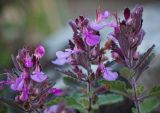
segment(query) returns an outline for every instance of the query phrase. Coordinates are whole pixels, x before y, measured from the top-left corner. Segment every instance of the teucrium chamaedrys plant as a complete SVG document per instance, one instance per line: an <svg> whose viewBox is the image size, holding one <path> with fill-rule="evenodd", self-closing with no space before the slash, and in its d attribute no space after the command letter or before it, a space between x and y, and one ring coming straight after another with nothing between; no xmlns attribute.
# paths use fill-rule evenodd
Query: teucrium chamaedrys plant
<svg viewBox="0 0 160 113"><path fill-rule="evenodd" d="M69 23L73 31L73 38L69 42L69 47L63 51L56 52L57 59L51 62L54 64L61 65L68 64L71 68L68 70L59 69L57 70L67 75L64 79L64 83L71 82L70 84L74 84L74 83L78 85L76 91L66 93L71 96L56 97L52 100L48 102L48 97L53 94L56 96L62 95L62 90L53 87L53 83L42 70L42 66L40 65L40 61L45 53L45 48L41 45L37 46L33 52L27 47L20 49L15 59L12 55L13 62L16 67L11 70L7 70L5 74L7 75L7 80L0 81L0 88L3 89L4 85L8 85L15 93L15 100L7 99L0 97L0 101L20 109L21 110L29 113L33 112L56 113L75 113L74 109L78 109L81 113L91 113L98 109L100 105L117 102L123 100L122 96L114 94L102 94L107 91L113 92L124 96L128 98L134 102L136 109L137 110L133 109L133 112L142 113L148 113L154 108L154 104L152 104L152 108L145 109L143 105L145 103L154 103L153 100L149 100L145 101L144 99L150 97L155 96L160 94L160 87L156 86L150 91L145 91L143 86L137 86L137 81L142 73L146 70L149 66L150 61L153 55L151 53L154 47L154 45L149 48L142 56L137 50L143 39L145 33L142 27L143 19L142 21L143 7L141 6L136 6L131 12L129 8L124 9L124 20L121 21L117 14L112 15L107 11L101 12L97 9L95 22L83 16L80 16L74 20L70 21ZM115 30L109 34L108 39L104 46L100 46L101 39L100 30L107 27L111 27ZM123 66L118 73L113 70L110 65L114 63L117 63ZM110 63L105 53L111 51L113 61ZM119 74L127 80L127 83L117 80ZM115 22L113 21L109 22L105 20L111 17L115 17ZM140 106L142 103L142 107Z"/></svg>
<svg viewBox="0 0 160 113"><path fill-rule="evenodd" d="M53 63L55 64L62 65L66 63L70 64L71 68L69 71L59 70L63 73L84 83L87 87L86 92L88 98L86 110L90 113L93 109L94 103L96 101L94 97L98 95L99 91L104 91L106 87L100 86L97 87L96 85L102 75L105 80L100 81L100 83L110 86L110 91L126 96L134 102L136 109L138 113L142 113L141 111L140 104L147 95L153 96L159 94L158 87L153 88L150 93L145 93L143 85L137 86L137 81L142 73L149 67L150 60L153 55L151 53L154 47L154 45L149 48L143 55L140 55L137 49L141 43L145 34L142 28L143 19L142 21L143 7L138 5L131 11L128 7L124 11L124 20L121 21L117 14L114 14L113 17L115 17L115 22L108 23L104 20L111 16L107 11L100 13L97 9L96 21L94 22L82 16L81 16L74 21L70 21L69 23L73 31L73 40L69 40L69 48L64 51L60 51L56 52L57 58ZM111 53L114 60L115 61L123 66L119 73L126 79L131 87L129 88L125 87L127 86L125 82L115 81L118 76L117 72L113 72L111 68L105 66L107 59L105 55L105 50L111 50ZM113 27L115 32L110 33L108 41L106 43L104 48L100 48L100 30L106 27ZM97 65L97 68L95 69L92 68L92 65ZM103 90L98 90L103 87Z"/></svg>
<svg viewBox="0 0 160 113"><path fill-rule="evenodd" d="M102 86L98 87L96 82L100 79L103 74L103 78L109 81L114 81L118 77L118 73L111 70L113 69L110 68L105 66L104 64L108 59L105 55L105 49L100 47L100 34L99 30L100 30L106 26L110 26L113 24L105 22L107 18L109 18L110 15L108 11L101 13L97 10L97 17L95 23L94 21L90 21L89 19L82 16L80 16L76 19L69 22L70 25L73 31L73 39L69 41L69 48L64 51L60 51L56 52L57 59L52 62L53 63L58 65L62 65L66 63L68 63L71 67L71 69L66 71L62 70L58 70L60 71L68 76L78 80L79 81L83 82L84 86L82 86L83 90L87 91L82 93L87 98L89 99L85 100L87 104L81 109L86 109L87 112L90 113L92 112L95 100L95 96L102 91L106 91L108 87ZM94 69L92 68L93 65L97 67Z"/></svg>
<svg viewBox="0 0 160 113"><path fill-rule="evenodd" d="M45 50L43 46L41 45L37 47L36 47L33 53L28 47L23 48L18 51L18 54L15 59L13 55L12 58L12 59L15 66L13 69L9 70L6 72L7 78L7 80L0 81L1 88L4 88L4 85L8 85L15 93L15 100L7 99L2 97L1 96L0 101L10 105L14 107L19 108L19 110L21 110L29 113L34 112L39 112L46 108L46 100L48 96L53 94L57 96L61 95L62 94L62 90L61 89L53 88L53 84L54 82L49 80L49 79L45 73L43 73L41 64L40 63L41 58L44 56L45 52ZM44 113L48 113L46 112L44 111Z"/></svg>
<svg viewBox="0 0 160 113"><path fill-rule="evenodd" d="M144 37L145 33L142 27L143 20L142 17L143 11L143 7L138 5L132 10L131 12L129 8L124 9L124 20L119 20L121 19L117 16L119 15L114 15L116 23L115 24L114 28L114 32L110 33L110 38L106 44L107 48L111 49L112 56L115 61L120 64L124 66L123 67L120 71L120 75L126 79L131 87L127 88L125 83L123 82L117 81L110 83L105 82L107 81L102 82L111 85L111 91L121 94L131 99L134 103L137 111L136 112L133 108L133 112L142 113L146 110L142 111L141 110L141 105L140 107L141 102L143 102L146 97L155 96L159 94L159 87L155 87L149 92L144 90L144 86L141 85L137 86L137 81L140 77L140 76L145 70L149 68L149 64L153 55L151 53L155 45L153 45L142 55L141 56L137 50L137 49L141 43ZM119 88L115 85L119 85ZM149 112L151 111L147 111L145 112Z"/></svg>

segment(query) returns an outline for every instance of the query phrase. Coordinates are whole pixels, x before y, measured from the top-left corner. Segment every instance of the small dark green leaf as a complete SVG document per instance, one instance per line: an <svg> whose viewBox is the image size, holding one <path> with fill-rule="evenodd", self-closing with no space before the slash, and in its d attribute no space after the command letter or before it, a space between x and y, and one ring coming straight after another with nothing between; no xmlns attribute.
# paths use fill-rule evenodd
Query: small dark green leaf
<svg viewBox="0 0 160 113"><path fill-rule="evenodd" d="M141 86L138 86L136 91L137 95L140 95L144 93L144 86L140 85Z"/></svg>
<svg viewBox="0 0 160 113"><path fill-rule="evenodd" d="M148 96L150 97L153 96L159 96L160 94L160 86L154 86L151 90Z"/></svg>
<svg viewBox="0 0 160 113"><path fill-rule="evenodd" d="M47 105L48 106L56 105L63 101L63 98L62 97L58 97L48 102Z"/></svg>
<svg viewBox="0 0 160 113"><path fill-rule="evenodd" d="M63 80L66 85L73 86L73 87L76 86L84 86L84 84L80 81L76 79L71 77L65 76L63 79Z"/></svg>
<svg viewBox="0 0 160 113"><path fill-rule="evenodd" d="M87 109L89 104L88 98L82 97L79 99L79 103L83 106L83 108Z"/></svg>
<svg viewBox="0 0 160 113"><path fill-rule="evenodd" d="M79 101L72 97L66 97L65 100L68 107L73 108L78 110L82 113L85 113L86 111L84 107L78 102Z"/></svg>
<svg viewBox="0 0 160 113"><path fill-rule="evenodd" d="M98 99L96 103L98 106L103 105L107 105L117 103L123 101L123 97L119 95L113 94L109 94L105 95L98 95Z"/></svg>
<svg viewBox="0 0 160 113"><path fill-rule="evenodd" d="M120 75L129 80L134 76L134 70L132 70L126 67L125 67L121 69L120 70Z"/></svg>
<svg viewBox="0 0 160 113"><path fill-rule="evenodd" d="M122 81L116 80L118 81L110 81L102 80L98 82L102 83L100 84L104 84L110 87L110 91L124 96L128 97L126 83Z"/></svg>

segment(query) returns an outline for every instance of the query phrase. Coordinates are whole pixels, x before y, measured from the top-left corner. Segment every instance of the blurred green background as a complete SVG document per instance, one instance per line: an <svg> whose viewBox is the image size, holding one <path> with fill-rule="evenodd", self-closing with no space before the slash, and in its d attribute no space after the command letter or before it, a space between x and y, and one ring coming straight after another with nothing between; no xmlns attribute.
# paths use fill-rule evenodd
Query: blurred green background
<svg viewBox="0 0 160 113"><path fill-rule="evenodd" d="M145 72L144 74L149 76L142 77L139 82L141 84L145 84L146 88L150 88L152 85L156 85L160 83L160 77L159 72L160 64L159 59L160 37L159 39L160 33L160 17L159 13L160 9L160 0L0 0L0 73L4 73L5 69L13 66L10 55L12 54L16 55L18 49L24 46L29 46L34 47L39 43L44 45L46 49L46 55L42 63L43 63L44 70L48 73L48 75L60 81L60 77L55 76L56 72L53 71L55 66L51 64L51 60L55 59L55 52L64 48L67 47L68 39L72 38L72 34L71 30L68 25L68 20L75 18L80 15L83 15L91 18L91 19L95 17L95 12L98 7L101 7L102 11L106 9L112 12L122 12L124 8L128 7L133 8L137 4L142 4L144 7L144 29L147 33L141 47L139 48L140 52L144 52L148 48L154 43L156 46L155 52L157 56L154 60L151 65L151 69ZM106 33L101 37L103 42L106 38ZM7 93L1 91L1 95ZM60 83L59 87L64 85Z"/></svg>

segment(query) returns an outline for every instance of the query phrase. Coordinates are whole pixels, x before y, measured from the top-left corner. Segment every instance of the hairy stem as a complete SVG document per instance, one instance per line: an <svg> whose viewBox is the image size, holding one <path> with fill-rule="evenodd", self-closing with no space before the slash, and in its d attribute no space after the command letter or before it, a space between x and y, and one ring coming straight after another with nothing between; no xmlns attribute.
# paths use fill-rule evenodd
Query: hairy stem
<svg viewBox="0 0 160 113"><path fill-rule="evenodd" d="M89 95L88 102L89 100L88 110L87 108L88 113L91 113L92 109L92 98L91 91L92 85L92 81L90 79L92 70L91 72L91 64L90 59L90 55L88 54L90 50L90 48L91 47L87 46L87 52L88 50L87 54L88 62L87 74L88 72L87 85L87 94Z"/></svg>
<svg viewBox="0 0 160 113"><path fill-rule="evenodd" d="M90 96L91 88L91 84L90 79L87 83L87 92L89 95L89 100L88 98L89 102L88 109L87 108L88 112L89 113L91 113L92 109L92 97Z"/></svg>
<svg viewBox="0 0 160 113"><path fill-rule="evenodd" d="M137 94L136 89L136 82L137 81L133 80L132 86L134 93L134 99L133 99L137 112L137 113L141 113L140 104Z"/></svg>
<svg viewBox="0 0 160 113"><path fill-rule="evenodd" d="M137 85L136 87L136 80L133 76L132 80L131 85L132 83L132 89L134 93L134 95L133 99L137 112L137 113L141 113L140 107L140 103L138 97L136 89ZM133 57L132 50L130 47L129 54L129 68L132 69L133 63Z"/></svg>

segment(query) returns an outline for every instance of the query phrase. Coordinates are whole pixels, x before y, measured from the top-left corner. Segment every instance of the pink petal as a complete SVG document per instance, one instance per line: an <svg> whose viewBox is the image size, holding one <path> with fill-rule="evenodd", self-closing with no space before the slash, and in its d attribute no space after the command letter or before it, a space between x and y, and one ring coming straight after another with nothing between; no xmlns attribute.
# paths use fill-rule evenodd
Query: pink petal
<svg viewBox="0 0 160 113"><path fill-rule="evenodd" d="M61 96L63 92L63 90L62 89L52 88L47 92L52 93L57 96Z"/></svg>
<svg viewBox="0 0 160 113"><path fill-rule="evenodd" d="M57 112L59 108L59 106L58 105L54 105L44 110L44 113L57 113Z"/></svg>
<svg viewBox="0 0 160 113"><path fill-rule="evenodd" d="M25 87L22 92L20 96L19 97L20 100L24 101L28 100L28 95L29 91L28 91L27 87Z"/></svg>
<svg viewBox="0 0 160 113"><path fill-rule="evenodd" d="M14 84L11 84L11 89L15 90L16 92L16 90L21 91L23 89L24 83L24 78L20 77L18 78L17 78Z"/></svg>
<svg viewBox="0 0 160 113"><path fill-rule="evenodd" d="M110 15L109 11L104 11L102 14L102 18L105 19L107 19Z"/></svg>
<svg viewBox="0 0 160 113"><path fill-rule="evenodd" d="M29 57L25 59L25 66L28 67L32 67L33 65L33 63L31 57Z"/></svg>
<svg viewBox="0 0 160 113"><path fill-rule="evenodd" d="M118 75L118 73L116 72L112 72L112 70L108 68L106 68L105 67L104 72L103 78L109 81L113 81L117 79Z"/></svg>
<svg viewBox="0 0 160 113"><path fill-rule="evenodd" d="M106 26L96 22L91 22L90 25L91 28L97 31L98 31L104 28Z"/></svg>
<svg viewBox="0 0 160 113"><path fill-rule="evenodd" d="M57 58L57 59L51 62L54 64L61 65L65 65L63 64L67 63L67 59L63 58Z"/></svg>
<svg viewBox="0 0 160 113"><path fill-rule="evenodd" d="M42 82L46 80L47 78L47 76L42 72L33 72L33 74L31 76L32 80L36 81L37 82Z"/></svg>
<svg viewBox="0 0 160 113"><path fill-rule="evenodd" d="M91 34L87 34L86 37L86 42L89 46L93 46L97 45L100 41L100 37L97 35Z"/></svg>
<svg viewBox="0 0 160 113"><path fill-rule="evenodd" d="M41 45L39 45L35 50L35 54L38 58L42 58L44 56L45 52L45 50L43 46Z"/></svg>
<svg viewBox="0 0 160 113"><path fill-rule="evenodd" d="M69 52L57 51L56 54L57 57L60 58L66 58L70 56L71 54L71 52Z"/></svg>
<svg viewBox="0 0 160 113"><path fill-rule="evenodd" d="M107 23L106 26L114 28L118 26L115 22L112 21L112 22Z"/></svg>

